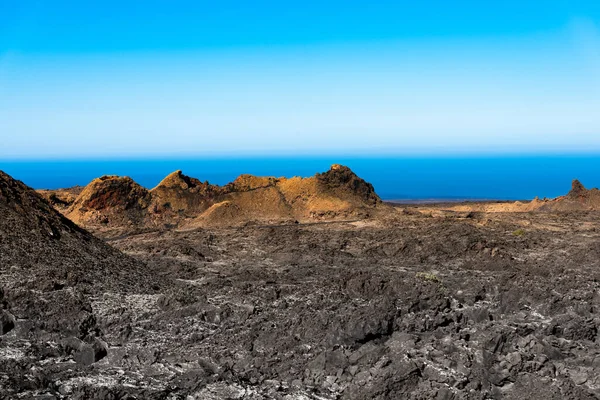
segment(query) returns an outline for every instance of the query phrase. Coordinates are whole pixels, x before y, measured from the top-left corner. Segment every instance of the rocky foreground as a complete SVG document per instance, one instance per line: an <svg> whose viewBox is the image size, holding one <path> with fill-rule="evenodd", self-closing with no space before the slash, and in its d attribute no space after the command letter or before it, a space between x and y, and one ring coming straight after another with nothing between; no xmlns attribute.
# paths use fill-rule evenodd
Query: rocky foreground
<svg viewBox="0 0 600 400"><path fill-rule="evenodd" d="M52 209L42 197L4 174L0 177L0 398L15 399L555 399L595 399L600 397L600 214L593 211L528 213L456 211L433 207L386 207L387 212L346 220L277 222L181 229L165 228L120 230L94 229L108 244L102 242Z"/></svg>

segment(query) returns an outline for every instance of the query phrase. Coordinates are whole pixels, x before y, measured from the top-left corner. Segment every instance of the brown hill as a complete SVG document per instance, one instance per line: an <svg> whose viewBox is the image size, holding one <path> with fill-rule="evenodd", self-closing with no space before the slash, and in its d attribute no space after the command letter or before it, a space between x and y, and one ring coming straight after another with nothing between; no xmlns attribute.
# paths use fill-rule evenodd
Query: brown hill
<svg viewBox="0 0 600 400"><path fill-rule="evenodd" d="M289 178L261 177L242 175L225 186L213 185L185 175L180 171L176 171L168 176L154 188L148 191L127 177L102 177L91 182L64 213L71 219L85 226L103 226L118 227L129 226L144 227L176 224L180 226L231 225L252 221L311 220L362 217L369 215L375 208L383 206L372 185L355 175L349 168L335 164L329 171L307 178L294 177Z"/></svg>
<svg viewBox="0 0 600 400"><path fill-rule="evenodd" d="M151 212L157 214L163 214L172 218L189 216L190 212L194 214L205 210L212 205L212 199L219 193L220 189L218 186L211 185L207 182L202 182L197 179L189 177L184 174L179 170L170 174L164 179L154 188L150 192L152 199L152 207Z"/></svg>
<svg viewBox="0 0 600 400"><path fill-rule="evenodd" d="M87 185L65 213L71 220L81 225L110 224L123 225L140 224L144 218L145 212L151 201L151 196L147 190L128 177L104 176L93 180Z"/></svg>

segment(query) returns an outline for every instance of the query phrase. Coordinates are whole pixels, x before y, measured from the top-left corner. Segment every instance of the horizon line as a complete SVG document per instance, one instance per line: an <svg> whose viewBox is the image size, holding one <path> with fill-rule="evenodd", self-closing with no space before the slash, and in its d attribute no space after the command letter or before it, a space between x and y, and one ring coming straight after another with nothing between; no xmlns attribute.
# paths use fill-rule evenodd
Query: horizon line
<svg viewBox="0 0 600 400"><path fill-rule="evenodd" d="M266 153L191 153L175 154L171 153L159 154L155 153L145 154L133 154L129 155L121 154L116 154L104 156L99 155L79 156L75 155L35 156L0 156L0 164L6 162L100 162L123 161L168 161L181 160L186 161L203 159L208 160L241 159L247 160L262 159L323 159L327 158L356 159L369 159L428 158L437 159L468 158L475 159L480 158L547 157L595 157L600 156L600 149L581 151L574 150L558 151L476 151L430 152L423 151L405 152L366 153L362 152L347 152L341 153L309 152L303 153L283 152L279 154L270 152Z"/></svg>

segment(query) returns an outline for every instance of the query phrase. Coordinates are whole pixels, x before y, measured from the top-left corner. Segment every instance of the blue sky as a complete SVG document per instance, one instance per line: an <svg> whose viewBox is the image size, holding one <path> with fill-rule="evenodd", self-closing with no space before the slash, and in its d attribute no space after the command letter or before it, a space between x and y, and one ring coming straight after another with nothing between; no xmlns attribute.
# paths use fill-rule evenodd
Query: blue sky
<svg viewBox="0 0 600 400"><path fill-rule="evenodd" d="M0 158L53 158L321 154L389 154L600 152L600 1L424 1L354 2L350 1L256 2L157 1L49 2L0 0Z"/></svg>

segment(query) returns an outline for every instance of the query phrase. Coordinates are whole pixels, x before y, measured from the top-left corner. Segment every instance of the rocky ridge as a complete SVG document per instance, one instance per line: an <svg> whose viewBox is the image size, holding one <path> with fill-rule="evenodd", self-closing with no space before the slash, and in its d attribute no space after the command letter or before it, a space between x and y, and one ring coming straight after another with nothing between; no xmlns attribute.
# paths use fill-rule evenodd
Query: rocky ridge
<svg viewBox="0 0 600 400"><path fill-rule="evenodd" d="M134 226L138 227L177 226L191 228L203 226L232 225L255 221L263 222L284 221L310 221L326 219L354 218L369 215L377 207L384 207L371 185L354 174L348 167L334 164L329 171L307 178L294 177L290 178L258 177L250 175L242 175L225 186L214 185L184 175L180 170L170 174L153 189L147 190L127 177L106 176L93 180L63 212L70 219L83 226Z"/></svg>

